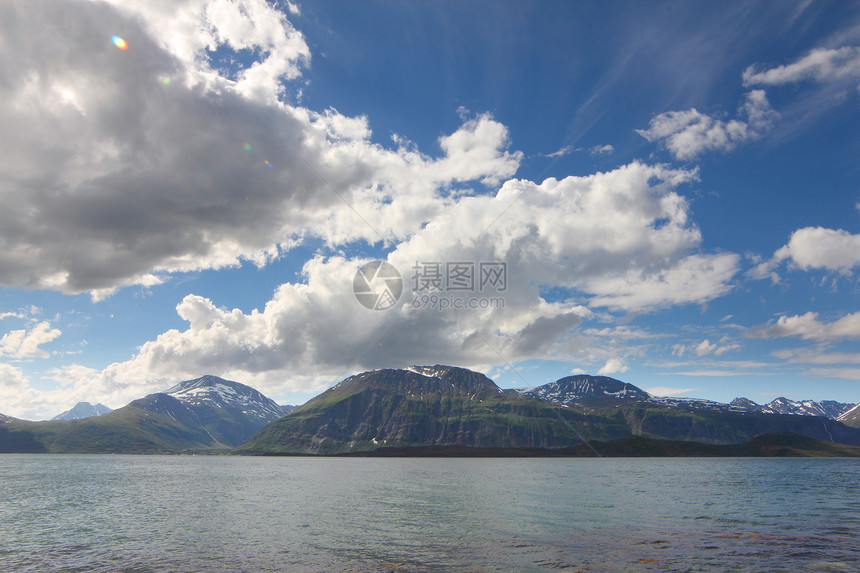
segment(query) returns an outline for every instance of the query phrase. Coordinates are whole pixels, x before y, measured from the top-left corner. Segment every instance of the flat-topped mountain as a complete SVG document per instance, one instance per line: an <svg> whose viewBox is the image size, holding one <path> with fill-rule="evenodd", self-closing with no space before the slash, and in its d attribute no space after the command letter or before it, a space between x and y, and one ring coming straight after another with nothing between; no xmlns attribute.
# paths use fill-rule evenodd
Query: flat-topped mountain
<svg viewBox="0 0 860 573"><path fill-rule="evenodd" d="M558 447L581 441L576 432L597 433L602 436L621 437L627 433L623 423L568 410L513 392L505 392L485 375L462 368L437 365L371 371L349 377L288 415L268 425L239 450L245 453L335 453L372 450L382 446L399 447L453 445L477 447Z"/></svg>

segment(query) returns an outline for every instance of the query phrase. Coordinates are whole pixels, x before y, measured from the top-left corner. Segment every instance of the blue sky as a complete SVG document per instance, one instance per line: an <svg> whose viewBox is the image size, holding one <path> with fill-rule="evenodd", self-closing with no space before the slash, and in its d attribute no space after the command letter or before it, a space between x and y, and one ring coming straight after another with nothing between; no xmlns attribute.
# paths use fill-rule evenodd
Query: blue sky
<svg viewBox="0 0 860 573"><path fill-rule="evenodd" d="M761 403L778 397L860 401L860 314L857 277L860 249L860 5L846 2L565 2L303 3L215 0L94 2L9 2L0 9L0 52L8 65L0 71L0 194L0 413L32 419L49 417L83 399L114 406L208 372L252 385L283 403L301 403L347 375L372 368L446 362L485 371L503 387L535 386L577 372L611 375L657 393L728 401L741 394ZM430 265L505 263L506 287L415 291L412 278ZM376 259L390 262L402 275L404 291L393 307L369 311L353 295L355 273L363 264ZM428 298L472 301L477 308L441 309Z"/></svg>

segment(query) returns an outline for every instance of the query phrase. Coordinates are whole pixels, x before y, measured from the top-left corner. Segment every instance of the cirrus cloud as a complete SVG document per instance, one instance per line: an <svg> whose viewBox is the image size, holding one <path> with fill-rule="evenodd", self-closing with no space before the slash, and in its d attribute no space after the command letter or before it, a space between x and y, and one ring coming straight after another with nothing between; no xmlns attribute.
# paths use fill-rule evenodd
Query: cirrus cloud
<svg viewBox="0 0 860 573"><path fill-rule="evenodd" d="M855 80L860 77L860 47L845 46L837 49L814 49L807 55L792 63L758 71L757 66L750 66L743 73L744 86L761 85L780 85L808 80L819 82L832 82L846 79Z"/></svg>

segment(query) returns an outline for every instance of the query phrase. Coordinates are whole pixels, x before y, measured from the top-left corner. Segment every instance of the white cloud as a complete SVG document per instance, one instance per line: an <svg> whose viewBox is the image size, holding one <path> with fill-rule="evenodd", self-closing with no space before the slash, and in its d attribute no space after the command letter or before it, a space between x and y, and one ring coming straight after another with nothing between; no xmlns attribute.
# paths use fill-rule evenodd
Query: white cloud
<svg viewBox="0 0 860 573"><path fill-rule="evenodd" d="M615 148L610 144L601 145L595 146L589 149L589 153L594 156L610 155L615 152Z"/></svg>
<svg viewBox="0 0 860 573"><path fill-rule="evenodd" d="M725 121L701 113L695 109L665 112L655 117L650 121L648 129L635 131L650 142L663 141L670 152L678 159L692 159L704 152L712 150L728 151L740 143L758 138L771 127L778 115L769 104L764 91L755 89L745 95L745 100L738 112L740 119Z"/></svg>
<svg viewBox="0 0 860 573"><path fill-rule="evenodd" d="M850 380L860 380L860 368L842 367L834 367L832 368L816 368L805 370L804 375L819 377L840 378Z"/></svg>
<svg viewBox="0 0 860 573"><path fill-rule="evenodd" d="M607 275L594 278L588 281L587 289L596 295L590 300L593 305L603 305L615 309L637 310L678 304L701 303L723 295L732 289L731 280L738 270L740 256L730 253L710 255L691 255L682 259L673 266L648 273L641 270L631 270L623 275Z"/></svg>
<svg viewBox="0 0 860 573"><path fill-rule="evenodd" d="M664 386L656 386L643 389L650 394L656 396L677 396L698 390L698 388L683 388Z"/></svg>
<svg viewBox="0 0 860 573"><path fill-rule="evenodd" d="M3 405L3 409L0 413L14 416L19 413L18 408L23 400L29 399L32 392L29 388L29 382L23 373L20 369L8 364L0 363L0 401Z"/></svg>
<svg viewBox="0 0 860 573"><path fill-rule="evenodd" d="M751 328L747 335L759 338L765 338L799 336L804 339L825 341L860 338L860 312L846 315L832 322L823 322L818 319L818 312L808 312L802 315L780 316L777 321Z"/></svg>
<svg viewBox="0 0 860 573"><path fill-rule="evenodd" d="M629 368L629 366L625 365L620 358L614 357L607 360L605 364L598 370L598 375L603 375L607 376L613 374L626 372Z"/></svg>
<svg viewBox="0 0 860 573"><path fill-rule="evenodd" d="M823 364L827 365L838 364L860 364L860 353L838 352L826 351L826 345L820 345L823 347L811 348L800 348L782 349L772 352L773 356L792 363L813 364Z"/></svg>
<svg viewBox="0 0 860 573"><path fill-rule="evenodd" d="M792 267L804 270L821 269L849 275L855 267L860 266L860 234L853 234L842 229L837 230L820 227L806 227L795 230L790 237L788 243L777 250L771 258L758 264L747 273L754 279L770 278L773 283L778 283L780 279L777 269L785 261Z"/></svg>
<svg viewBox="0 0 860 573"><path fill-rule="evenodd" d="M705 339L695 348L696 354L699 356L703 356L708 354L714 351L718 346L709 342L709 340Z"/></svg>
<svg viewBox="0 0 860 573"><path fill-rule="evenodd" d="M787 244L775 252L774 261L790 260L794 264L803 269L818 268L846 272L860 264L860 234L852 234L842 229L836 230L819 227L805 227L793 232Z"/></svg>
<svg viewBox="0 0 860 573"><path fill-rule="evenodd" d="M5 334L0 339L0 354L5 354L15 359L38 358L45 358L50 354L39 346L51 342L62 334L60 330L52 327L48 321L43 321L28 329L21 329L13 330Z"/></svg>
<svg viewBox="0 0 860 573"><path fill-rule="evenodd" d="M761 85L780 85L808 80L819 82L833 82L847 79L852 80L860 78L860 47L853 47L848 46L837 49L815 49L802 58L788 65L783 65L757 72L757 66L751 66L743 72L744 86Z"/></svg>
<svg viewBox="0 0 860 573"><path fill-rule="evenodd" d="M554 152L543 154L547 157L552 158L557 158L565 156L571 154L575 150L572 145L568 145L560 148Z"/></svg>
<svg viewBox="0 0 860 573"><path fill-rule="evenodd" d="M664 373L661 375L675 375L701 377L728 377L748 375L750 373L745 372L730 370L704 369L691 371L675 372ZM757 375L761 375L759 372Z"/></svg>
<svg viewBox="0 0 860 573"><path fill-rule="evenodd" d="M708 339L705 339L695 347L696 356L705 356L711 354L719 356L729 351L737 349L741 346L737 344L721 345L715 343L711 343ZM680 353L679 356L684 353Z"/></svg>

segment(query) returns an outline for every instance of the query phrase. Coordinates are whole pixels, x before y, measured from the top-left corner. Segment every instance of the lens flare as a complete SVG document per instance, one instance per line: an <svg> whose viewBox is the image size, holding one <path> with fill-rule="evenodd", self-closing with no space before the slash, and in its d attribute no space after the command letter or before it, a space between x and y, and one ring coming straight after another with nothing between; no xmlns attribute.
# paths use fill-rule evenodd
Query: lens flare
<svg viewBox="0 0 860 573"><path fill-rule="evenodd" d="M268 167L270 168L274 168L274 167L268 160L264 160L264 164Z"/></svg>
<svg viewBox="0 0 860 573"><path fill-rule="evenodd" d="M171 78L169 77L163 77L161 80L164 85L169 85L171 82Z"/></svg>
<svg viewBox="0 0 860 573"><path fill-rule="evenodd" d="M246 143L242 146L244 147L245 151L250 152L252 151L252 146L250 143Z"/></svg>
<svg viewBox="0 0 860 573"><path fill-rule="evenodd" d="M122 50L127 50L128 46L127 42L122 38L118 36L114 35L113 37L112 35L112 41L116 46L117 47Z"/></svg>

